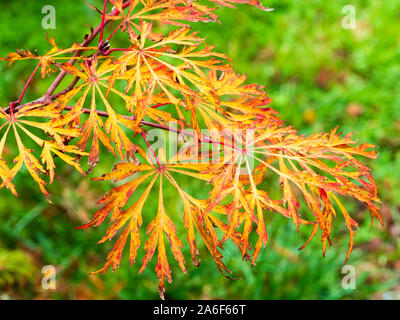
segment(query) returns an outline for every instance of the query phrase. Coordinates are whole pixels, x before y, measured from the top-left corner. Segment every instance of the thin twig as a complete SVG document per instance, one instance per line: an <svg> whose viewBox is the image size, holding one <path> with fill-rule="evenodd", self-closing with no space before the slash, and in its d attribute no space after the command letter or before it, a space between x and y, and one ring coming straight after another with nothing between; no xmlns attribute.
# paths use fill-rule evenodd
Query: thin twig
<svg viewBox="0 0 400 320"><path fill-rule="evenodd" d="M20 104L29 85L37 71L40 65L40 61L37 65L29 78L26 83L19 98L17 102L18 106Z"/></svg>
<svg viewBox="0 0 400 320"><path fill-rule="evenodd" d="M107 41L110 41L111 39L120 28L121 28L121 24L120 23L117 27L110 35L107 39Z"/></svg>
<svg viewBox="0 0 400 320"><path fill-rule="evenodd" d="M163 167L161 164L159 159L155 153L153 149L149 143L146 137L146 135L143 131L141 132L140 133L147 146L151 152L155 159L160 169L164 168Z"/></svg>
<svg viewBox="0 0 400 320"><path fill-rule="evenodd" d="M105 24L105 19L107 3L109 1L105 0L104 1L104 8L102 14L101 28L100 32L99 43L99 47L103 41L103 36Z"/></svg>

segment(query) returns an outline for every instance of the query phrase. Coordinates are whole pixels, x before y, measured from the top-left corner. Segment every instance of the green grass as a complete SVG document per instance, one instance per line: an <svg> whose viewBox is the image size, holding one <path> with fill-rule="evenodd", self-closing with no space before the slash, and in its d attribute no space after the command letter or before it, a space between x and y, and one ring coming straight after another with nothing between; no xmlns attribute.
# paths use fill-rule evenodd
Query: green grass
<svg viewBox="0 0 400 320"><path fill-rule="evenodd" d="M201 246L201 268L192 267L188 247L184 252L187 262L187 275L181 273L173 262L173 283L166 286L168 299L208 298L215 299L346 299L382 298L384 293L399 291L400 248L399 233L400 179L400 91L397 86L400 75L400 3L393 1L352 1L358 13L356 30L346 30L341 27L343 1L267 1L263 3L276 9L270 14L245 5L235 10L224 8L218 9L222 25L213 23L193 25L217 51L227 53L239 73L247 73L248 81L262 84L273 101L272 105L286 122L305 134L330 130L339 125L341 133L354 132L358 141L367 141L378 146L379 160L367 161L377 180L385 210L386 228L375 226L370 233L368 213L353 202L346 202L349 210L360 223L355 249L349 261L357 269L357 290L344 290L341 286L341 271L346 253L348 237L339 218L334 222L335 234L333 248L328 249L326 258L322 257L320 243L317 238L302 252L297 251L311 230L304 227L301 238L289 221L271 214L266 215L270 240L253 269L241 259L239 252L229 243L224 247L225 261L237 280L225 279L218 271L205 249ZM60 167L57 181L51 187L53 206L46 202L27 175L19 175L15 180L20 197L16 199L2 189L0 193L0 247L20 250L36 263L36 280L27 279L30 285L19 287L0 287L0 291L19 298L45 297L70 299L93 298L149 299L158 298L156 278L152 270L154 263L141 275L137 276L138 266L130 267L126 257L117 272L91 278L88 273L100 267L111 244L97 247L96 243L104 231L103 227L85 232L74 229L89 218L96 207L95 202L109 188L109 184L84 180L68 168ZM22 4L15 2L0 2L2 17L0 24L0 56L19 48L37 49L42 53L50 48L44 38L46 31L41 28L41 8L47 1L29 1ZM97 25L99 17L79 1L58 1L52 1L57 11L57 29L48 31L49 35L54 35L60 47L68 46L89 31L89 25ZM21 62L10 67L0 63L0 106L16 100L34 64ZM58 271L57 290L49 293L40 289L41 267L46 264L56 265ZM168 212L179 219L181 209L172 190L167 190L165 200ZM50 80L41 81L35 80L25 99L33 99L45 92ZM111 169L114 159L104 156L104 162L94 170L93 177ZM149 202L145 212L151 217L154 213L156 204ZM196 190L200 187L183 180L186 190ZM181 239L184 232L180 226Z"/></svg>

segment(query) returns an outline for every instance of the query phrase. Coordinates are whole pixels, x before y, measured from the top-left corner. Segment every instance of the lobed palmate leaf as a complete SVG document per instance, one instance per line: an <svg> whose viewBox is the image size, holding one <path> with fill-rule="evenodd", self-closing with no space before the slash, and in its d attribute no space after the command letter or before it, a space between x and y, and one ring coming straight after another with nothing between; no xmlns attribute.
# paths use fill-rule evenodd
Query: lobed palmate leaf
<svg viewBox="0 0 400 320"><path fill-rule="evenodd" d="M76 158L87 154L74 146L64 145L64 137L76 137L80 134L74 129L65 129L52 126L51 122L39 122L40 117L44 117L50 120L57 117L58 113L52 104L47 106L37 105L29 106L22 108L15 114L6 114L0 107L0 132L2 132L0 143L0 160L3 155L7 142L11 140L10 135L13 135L17 145L18 155L13 159L14 165L9 171L11 181L17 174L24 165L33 179L35 180L43 194L49 199L50 195L45 188L47 183L42 179L41 174L48 174L50 184L54 179L54 172L55 166L53 156L57 156L66 163L72 166L84 175L84 173ZM26 148L24 141L29 139L41 149L41 162L34 154L34 150ZM15 193L15 189L13 188L7 175L2 175L4 184ZM39 130L40 134L32 132L33 129Z"/></svg>

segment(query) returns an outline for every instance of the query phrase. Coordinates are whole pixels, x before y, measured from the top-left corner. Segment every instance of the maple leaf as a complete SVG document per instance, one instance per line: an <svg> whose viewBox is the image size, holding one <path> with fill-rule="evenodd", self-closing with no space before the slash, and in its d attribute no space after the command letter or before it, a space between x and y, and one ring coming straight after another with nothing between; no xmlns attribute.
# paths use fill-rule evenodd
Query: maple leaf
<svg viewBox="0 0 400 320"><path fill-rule="evenodd" d="M80 136L77 145L82 151L86 149L90 136L92 141L89 157L89 163L92 167L97 164L99 157L99 140L115 157L116 153L113 144L114 142L119 158L124 159L124 153L127 158L132 156L136 151L136 147L127 136L121 126L125 126L131 129L135 128L135 124L134 120L125 119L117 113L106 98L102 91L101 87L107 87L103 80L107 79L107 74L113 70L110 60L106 60L97 69L97 61L93 61L91 66L81 63L79 69L67 63L62 64L62 70L79 78L85 82L57 99L60 103L60 110L66 109L68 102L81 92L81 96L73 107L65 114L59 117L52 122L52 126L61 127L73 124L80 124L82 115L84 115L83 108L89 94L91 94L91 106L88 119L80 126ZM104 104L108 119L104 122L98 114L98 109L96 99L96 95L100 96L101 100ZM131 98L120 93L118 94L125 99L128 103Z"/></svg>
<svg viewBox="0 0 400 320"><path fill-rule="evenodd" d="M225 6L232 8L236 8L235 7L234 5L231 4L248 4L256 7L264 11L272 11L273 9L265 7L262 5L261 1L257 0L208 0L217 3L220 5Z"/></svg>
<svg viewBox="0 0 400 320"><path fill-rule="evenodd" d="M207 46L200 48L203 43L203 39L199 38L196 33L190 33L190 28L183 28L171 31L168 35L151 44L146 45L146 41L152 33L152 23L140 22L140 40L132 37L133 46L114 62L117 66L109 80L108 93L114 85L116 80L127 80L126 94L134 87L133 103L137 105L135 113L137 125L145 115L149 115L147 111L153 95L158 88L163 91L170 103L177 106L185 103L182 99L182 94L186 96L199 96L199 92L208 92L205 74L202 69L217 70L223 71L229 69L229 65L221 64L224 60L210 58L211 56L223 59L228 59L225 55L216 53L212 51L214 47ZM208 57L206 61L200 59ZM176 49L170 47L175 45ZM183 120L181 115L179 121Z"/></svg>
<svg viewBox="0 0 400 320"><path fill-rule="evenodd" d="M0 189L4 187L4 186L8 189L16 196L17 196L17 191L16 193L15 187L12 182L13 178L12 174L6 164L6 162L1 159L0 160L0 178L2 179L2 183L0 185Z"/></svg>
<svg viewBox="0 0 400 320"><path fill-rule="evenodd" d="M182 27L186 27L189 25L181 21L194 22L201 21L203 22L216 21L217 17L213 12L216 8L212 8L199 4L195 1L186 2L178 0L161 0L149 2L145 0L136 1L131 1L125 14L122 0L110 0L111 3L118 9L119 13L118 15L107 15L104 17L108 20L117 21L121 20L117 28L124 32L125 30L131 35L136 35L140 28L138 23L140 20L157 21L166 24Z"/></svg>
<svg viewBox="0 0 400 320"><path fill-rule="evenodd" d="M315 226L311 235L311 239L316 233L317 224L323 232L322 237L324 256L327 244L330 240L332 218L336 216L336 210L332 202L334 200L342 213L350 234L349 250L346 259L347 260L353 247L354 229L358 225L349 215L335 194L353 197L366 205L371 214L371 218L376 217L383 223L377 206L381 203L377 195L376 184L367 167L360 163L354 156L358 155L376 159L376 152L370 149L375 147L373 145L363 144L356 146L356 141L351 139L351 133L343 138L336 132L336 127L332 132L315 134L308 137L298 136L293 132L281 137L278 141L272 141L270 135L262 134L254 140L254 147L252 156L261 163L280 176L283 190L283 197L282 202L287 205L292 219L299 231L299 213L300 204L297 200L295 194L292 190L292 185L296 186L302 194L309 209L315 214ZM334 162L336 166L332 167L325 163L330 160ZM272 165L278 160L278 169ZM268 137L267 141L261 140Z"/></svg>
<svg viewBox="0 0 400 320"><path fill-rule="evenodd" d="M210 165L203 173L215 175L210 181L214 186L203 215L215 209L227 196L232 196L231 204L223 207L229 219L230 232L238 228L240 224L244 224L242 235L243 247L246 248L250 245L248 241L253 222L257 225L258 240L253 253L252 263L254 264L260 250L268 241L263 214L263 210L278 212L292 220L300 234L300 224L314 224L310 239L306 243L316 234L318 227L322 230L323 255L329 242L332 229L332 218L336 216L335 202L341 211L350 234L350 240L347 261L353 246L354 228L358 226L345 209L335 194L352 197L364 203L370 211L371 218L376 217L382 222L377 205L381 202L377 195L376 185L367 167L361 164L354 156L358 155L375 158L376 152L368 150L375 146L364 144L355 147L356 142L348 135L343 138L333 130L330 134L322 133L306 137L297 135L292 128L272 128L257 131L254 139L240 138L231 133L233 140L232 147L238 150L217 164ZM276 173L280 178L283 194L282 201L271 200L265 190L259 190L258 186L267 170ZM308 207L315 215L315 223L300 217L299 210L301 206L297 194L292 190L293 185L300 190ZM250 161L258 163L257 170L250 169ZM245 163L244 178L241 177L241 163ZM328 166L325 161L334 160L335 167ZM354 167L354 171L347 170Z"/></svg>
<svg viewBox="0 0 400 320"><path fill-rule="evenodd" d="M121 229L125 228L108 256L104 267L97 271L105 273L110 267L114 269L118 267L121 260L123 249L130 234L130 249L129 258L132 265L136 261L137 251L141 244L139 231L143 222L142 213L145 202L148 198L154 185L158 180L159 186L159 203L157 215L147 227L147 232L150 236L144 245L145 254L140 272L144 270L157 249L158 255L156 267L156 273L159 279L159 290L162 298L164 293L164 278L171 282L171 270L165 253L164 234L167 235L173 254L183 272L185 272L184 259L181 251L182 243L176 235L176 229L170 217L166 214L163 199L163 177L177 190L184 204L184 224L188 231L188 238L191 248L193 261L197 266L196 257L198 253L195 239L194 230L196 229L212 255L218 268L225 274L230 273L222 261L222 255L218 249L218 239L214 224L218 224L222 231L228 231L228 226L210 213L205 216L203 212L205 208L205 202L193 198L180 187L172 175L178 173L204 180L209 180L212 176L195 172L206 169L207 165L201 166L188 163L176 163L175 161L179 154L172 158L160 168L157 163L148 156L143 150L138 150L147 163L143 164L127 163L120 163L115 166L113 171L94 180L113 180L117 182L133 176L134 179L112 189L98 202L105 206L96 212L90 222L79 228L86 229L93 226L98 226L104 222L107 216L111 214L110 225L105 235L98 243L102 243L113 238ZM123 210L139 186L145 183L145 181L149 181L145 190L133 205ZM233 232L229 236L240 246L240 238L237 232ZM185 159L192 159L187 155ZM137 173L142 173L138 178ZM186 156L180 154L181 158Z"/></svg>
<svg viewBox="0 0 400 320"><path fill-rule="evenodd" d="M27 168L28 172L37 183L44 195L49 199L50 195L45 188L46 183L39 175L49 173L51 183L54 178L54 171L55 165L53 159L53 155L57 155L62 160L76 169L84 175L83 171L75 158L67 153L80 156L87 155L74 146L68 146L64 144L63 137L77 137L79 134L76 130L53 127L50 122L39 122L40 117L49 118L56 118L58 114L53 104L45 106L37 105L33 105L21 108L16 114L6 114L0 107L0 120L4 120L0 127L0 132L3 132L0 141L0 159L2 156L11 131L17 144L19 154L14 159L14 165L9 172L11 179L19 172L23 164ZM42 164L33 154L33 150L27 148L24 143L21 134L31 139L42 151L41 156ZM3 180L3 183L15 193L9 179ZM40 135L33 133L31 129L38 129L42 134ZM45 134L51 136L50 140L43 137ZM43 167L43 163L47 166L47 170Z"/></svg>
<svg viewBox="0 0 400 320"><path fill-rule="evenodd" d="M85 56L67 56L65 55L79 51L88 51L93 50L98 48L94 47L83 47L76 43L72 47L65 49L61 49L57 46L55 41L52 36L48 41L52 47L52 49L42 56L38 55L37 53L33 53L28 50L18 50L15 52L9 53L6 58L0 58L0 60L9 62L10 65L16 61L25 60L38 60L41 68L41 74L42 78L51 73L57 71L57 69L51 66L59 61L66 60L74 59L79 60L83 60Z"/></svg>

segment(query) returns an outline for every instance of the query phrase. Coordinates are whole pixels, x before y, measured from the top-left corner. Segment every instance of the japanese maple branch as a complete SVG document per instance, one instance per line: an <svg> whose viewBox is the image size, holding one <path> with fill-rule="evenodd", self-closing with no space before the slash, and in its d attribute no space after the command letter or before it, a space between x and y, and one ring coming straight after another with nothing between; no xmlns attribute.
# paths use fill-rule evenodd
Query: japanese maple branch
<svg viewBox="0 0 400 320"><path fill-rule="evenodd" d="M50 103L59 96L72 90L78 82L79 78L75 78L71 84L71 85L62 91L56 94L54 92L67 74L63 69L57 76L44 95L39 98L35 100L22 105L19 105L21 101L14 103L9 107L4 109L5 113L16 112L23 107L27 106L31 106L37 104L46 104ZM99 33L103 30L105 26L111 22L111 20L101 21L103 22L95 28L91 32L80 45L82 47L87 47ZM75 63L76 59L84 50L78 50L68 62L68 63L73 65ZM119 15L119 10L115 9L108 15ZM122 7L125 8L131 3L131 0L124 2ZM26 89L25 87L22 93L25 93ZM13 110L9 110L11 106Z"/></svg>
<svg viewBox="0 0 400 320"><path fill-rule="evenodd" d="M105 21L103 20L104 16L104 13L103 15L101 24L97 26L81 45L83 47L84 47L88 46L97 35L97 34L101 33L101 38L105 26L111 22L111 20L107 20ZM49 88L45 94L45 96L49 96L53 94L55 90L61 82L66 75L67 74L65 71L61 71L53 83ZM74 64L76 59L74 59L82 53L82 50L75 52L74 56L67 62L73 65ZM130 4L131 0L130 0L126 2L125 2L122 7L125 8ZM112 15L116 15L120 12L116 9L109 14ZM105 0L105 8L106 6L107 0L106 2ZM105 13L105 9L104 7L104 11Z"/></svg>

